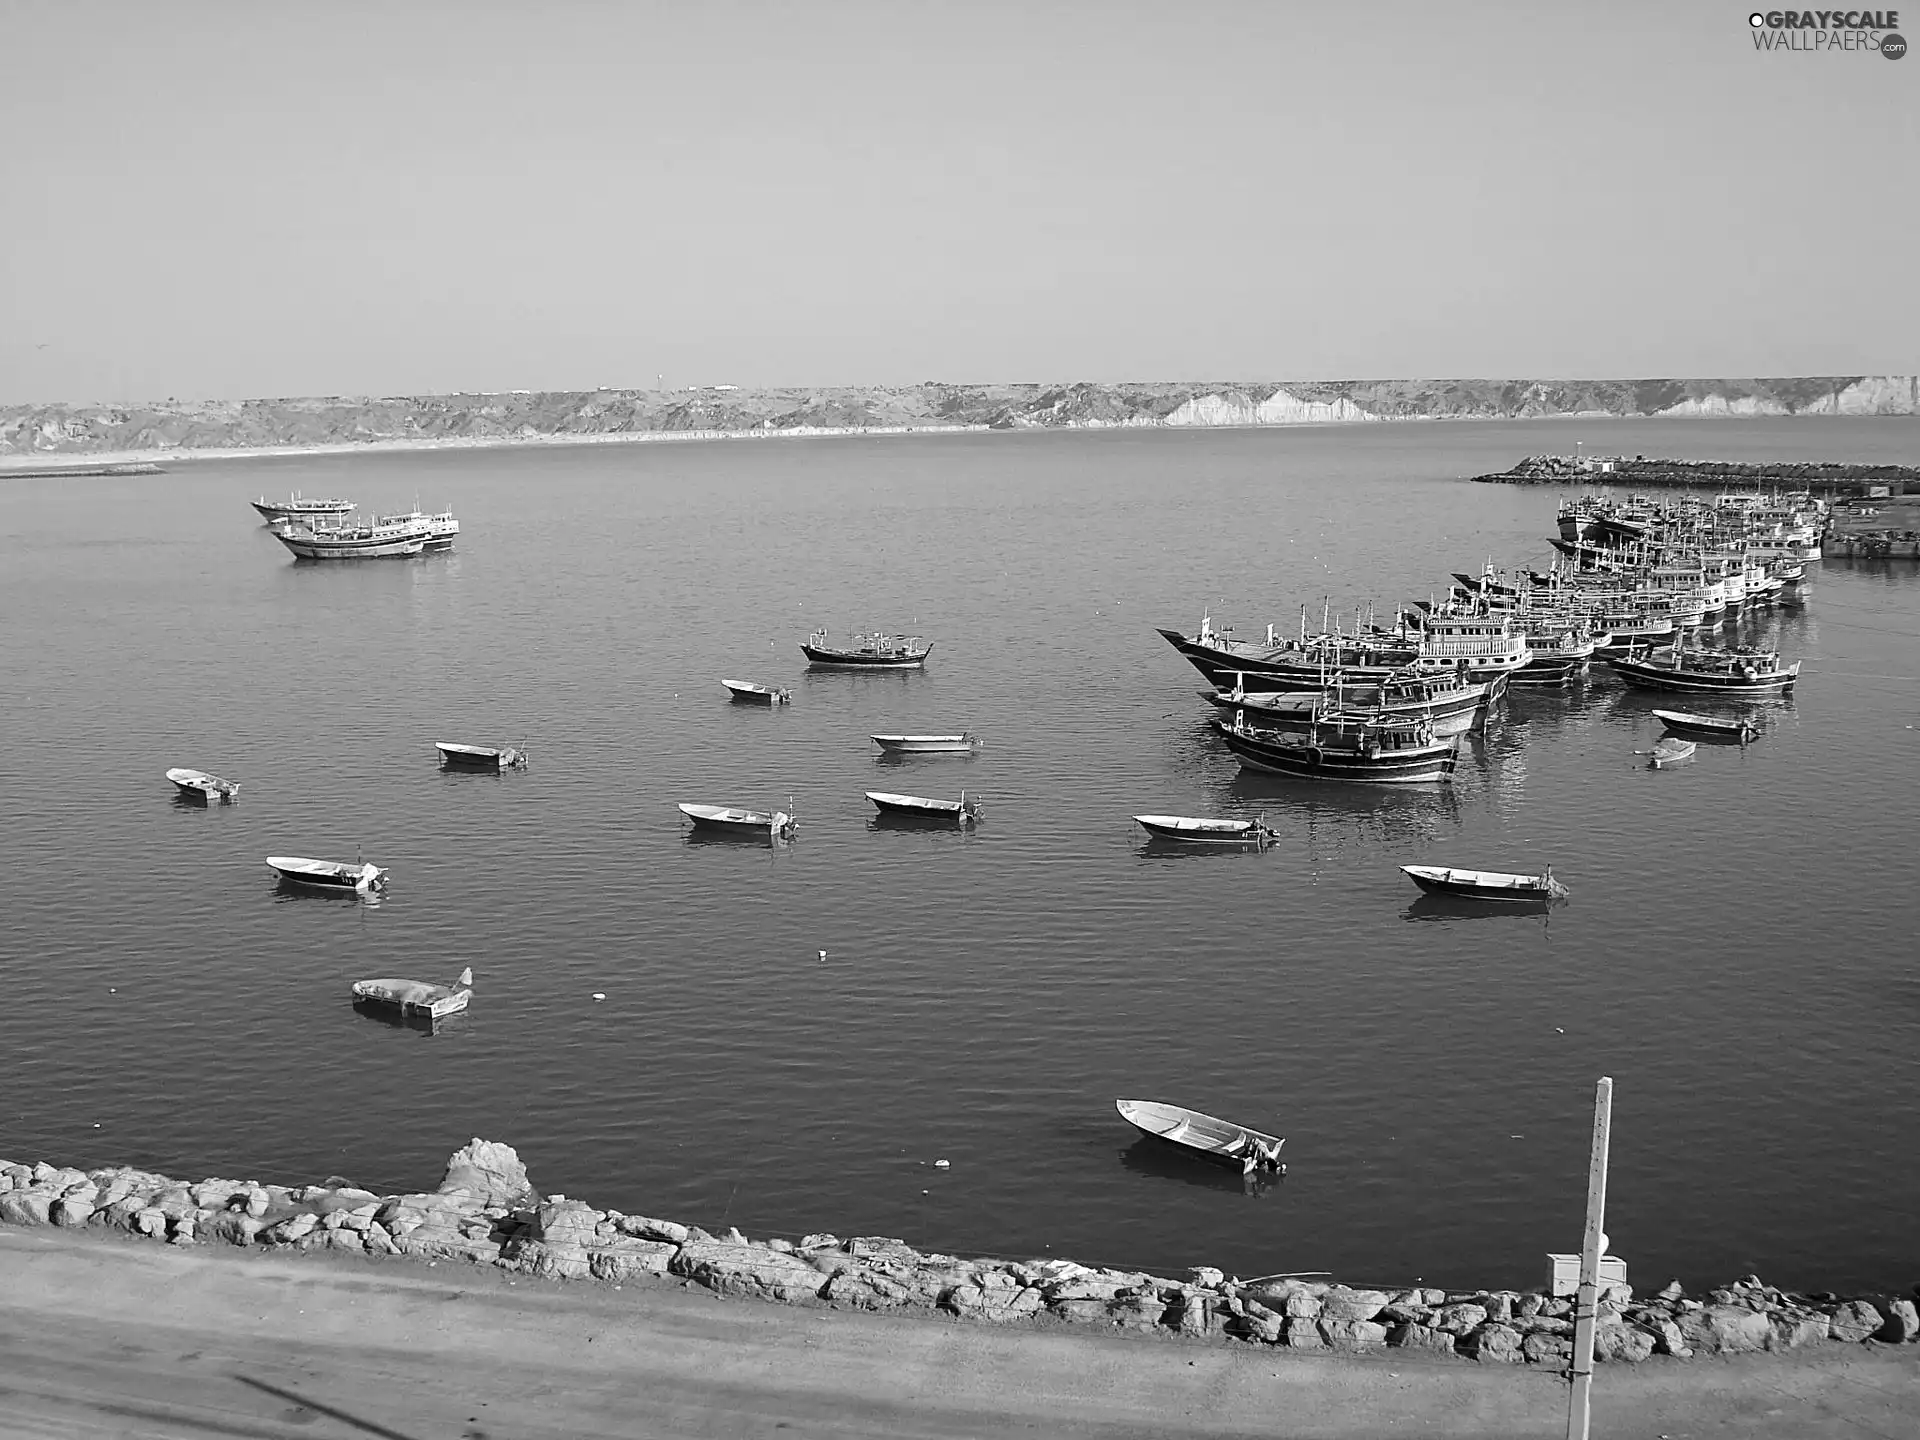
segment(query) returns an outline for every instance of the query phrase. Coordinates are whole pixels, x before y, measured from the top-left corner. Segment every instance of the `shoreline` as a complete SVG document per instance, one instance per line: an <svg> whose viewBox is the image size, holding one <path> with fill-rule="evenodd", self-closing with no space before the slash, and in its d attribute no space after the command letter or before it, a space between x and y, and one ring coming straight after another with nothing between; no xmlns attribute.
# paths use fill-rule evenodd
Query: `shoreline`
<svg viewBox="0 0 1920 1440"><path fill-rule="evenodd" d="M0 1161L0 1226L144 1237L172 1247L228 1246L282 1255L321 1250L364 1260L451 1263L545 1281L589 1282L584 1288L675 1285L808 1310L833 1309L1047 1332L1063 1328L1298 1355L1390 1355L1557 1373L1570 1359L1576 1300L1564 1291L1373 1289L1283 1274L1246 1280L1199 1266L1182 1279L1093 1266L1057 1257L1017 1260L922 1253L898 1238L821 1234L754 1241L734 1227L721 1235L678 1221L606 1211L560 1194L539 1196L513 1148L476 1138L451 1157L437 1190L382 1196L333 1175L316 1185L287 1186L214 1178L191 1183L131 1168L91 1170ZM1750 1275L1693 1300L1676 1281L1641 1299L1623 1278L1602 1282L1596 1304L1594 1357L1612 1367L1701 1356L1885 1350L1920 1362L1920 1311L1908 1296L1784 1292Z"/></svg>
<svg viewBox="0 0 1920 1440"><path fill-rule="evenodd" d="M949 422L913 424L664 429L585 433L545 433L414 438L400 437L298 443L221 446L152 446L144 448L0 451L0 478L58 478L101 473L104 468L190 464L231 459L315 458L479 450L919 436L1143 431L1180 433L1315 430L1378 425L1647 421L1689 423L1816 418L1915 418L1904 412L1835 415L1827 412L1741 414L1708 410L1677 413L1637 414L1587 410L1541 414L1374 414L1252 421L1225 418L1174 422L1143 417L1030 421L1010 424ZM1510 472L1470 478L1489 481L1507 480Z"/></svg>

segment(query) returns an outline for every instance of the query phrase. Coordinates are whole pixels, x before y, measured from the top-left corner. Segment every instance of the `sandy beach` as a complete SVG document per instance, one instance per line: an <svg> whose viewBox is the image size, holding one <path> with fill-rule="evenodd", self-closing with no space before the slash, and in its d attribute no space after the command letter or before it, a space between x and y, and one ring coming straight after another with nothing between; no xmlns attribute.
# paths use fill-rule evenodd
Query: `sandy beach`
<svg viewBox="0 0 1920 1440"><path fill-rule="evenodd" d="M1376 1436L1521 1437L1562 1433L1565 1382L1544 1370L1386 1356L1361 1359L1298 1357L1230 1342L1196 1343L895 1318L729 1300L670 1281L616 1287L548 1282L460 1265L149 1246L106 1235L6 1228L0 1242L0 1431L32 1437L379 1436L400 1440L584 1440L588 1437L881 1436ZM1603 1368L1595 1380L1595 1434L1610 1437L1920 1437L1920 1370L1909 1353L1854 1349L1846 1352Z"/></svg>

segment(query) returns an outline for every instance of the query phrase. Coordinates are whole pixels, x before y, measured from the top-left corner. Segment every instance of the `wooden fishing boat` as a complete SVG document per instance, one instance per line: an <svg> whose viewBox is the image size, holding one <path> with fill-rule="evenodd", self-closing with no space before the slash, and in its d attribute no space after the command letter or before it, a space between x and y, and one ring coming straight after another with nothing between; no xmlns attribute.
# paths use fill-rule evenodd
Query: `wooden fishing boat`
<svg viewBox="0 0 1920 1440"><path fill-rule="evenodd" d="M1229 723L1214 719L1212 726L1245 768L1322 781L1407 784L1448 781L1456 763L1458 737L1438 738L1428 720L1334 717L1313 722L1305 732L1279 730L1256 725L1246 712L1238 712Z"/></svg>
<svg viewBox="0 0 1920 1440"><path fill-rule="evenodd" d="M166 778L177 786L181 793L210 802L230 802L238 792L240 785L209 773L189 768L180 767L166 770Z"/></svg>
<svg viewBox="0 0 1920 1440"><path fill-rule="evenodd" d="M429 513L419 511L416 507L413 511L378 517L379 525L411 526L422 533L424 551L429 553L453 550L460 528L459 522L450 511Z"/></svg>
<svg viewBox="0 0 1920 1440"><path fill-rule="evenodd" d="M1218 844L1265 844L1277 839L1279 834L1259 820L1254 820L1156 815L1141 815L1132 817L1154 838L1189 843Z"/></svg>
<svg viewBox="0 0 1920 1440"><path fill-rule="evenodd" d="M811 665L820 668L890 669L923 668L932 646L920 637L876 633L851 635L844 644L831 643L826 628L814 632L801 647Z"/></svg>
<svg viewBox="0 0 1920 1440"><path fill-rule="evenodd" d="M949 801L883 792L863 792L882 814L970 824L980 816L981 808L977 800L968 798L963 790L960 801Z"/></svg>
<svg viewBox="0 0 1920 1440"><path fill-rule="evenodd" d="M446 742L434 742L444 764L450 767L502 770L513 768L526 768L529 758L526 750L515 747L486 747Z"/></svg>
<svg viewBox="0 0 1920 1440"><path fill-rule="evenodd" d="M1142 1132L1210 1161L1236 1167L1248 1173L1265 1170L1283 1174L1286 1168L1279 1158L1284 1139L1179 1106L1154 1101L1121 1099L1114 1102L1121 1117Z"/></svg>
<svg viewBox="0 0 1920 1440"><path fill-rule="evenodd" d="M407 517L393 521L378 520L360 524L325 524L318 520L290 521L273 526L270 532L299 559L334 560L412 556L425 552L430 532Z"/></svg>
<svg viewBox="0 0 1920 1440"><path fill-rule="evenodd" d="M1651 712L1669 730L1682 735L1694 735L1713 739L1732 740L1745 744L1757 738L1760 732L1759 727L1751 718L1745 716L1729 719L1682 712L1655 709Z"/></svg>
<svg viewBox="0 0 1920 1440"><path fill-rule="evenodd" d="M339 515L355 509L353 501L338 498L304 499L297 490L287 502L269 502L263 497L251 505L268 523L297 518Z"/></svg>
<svg viewBox="0 0 1920 1440"><path fill-rule="evenodd" d="M789 689L732 680L723 680L723 685L730 691L732 702L772 706L791 702L792 695Z"/></svg>
<svg viewBox="0 0 1920 1440"><path fill-rule="evenodd" d="M759 812L742 808L680 803L677 808L699 829L711 832L760 837L785 838L792 834L798 823L788 811Z"/></svg>
<svg viewBox="0 0 1920 1440"><path fill-rule="evenodd" d="M451 985L438 985L409 979L389 978L354 981L350 989L356 1001L397 1009L404 1018L416 1017L436 1021L464 1010L472 997L473 976L470 968L465 968Z"/></svg>
<svg viewBox="0 0 1920 1440"><path fill-rule="evenodd" d="M1280 730L1306 730L1314 720L1336 714L1430 720L1437 738L1444 738L1483 726L1494 698L1504 693L1510 677L1502 676L1490 681L1463 681L1451 674L1404 669L1378 679L1355 680L1350 672L1334 671L1325 687L1267 691L1259 686L1270 677L1235 674L1235 688L1201 692L1204 698L1221 709L1245 711L1253 721Z"/></svg>
<svg viewBox="0 0 1920 1440"><path fill-rule="evenodd" d="M266 862L283 880L316 888L364 892L385 887L389 872L369 863L330 862L302 857L269 856Z"/></svg>
<svg viewBox="0 0 1920 1440"><path fill-rule="evenodd" d="M1695 742L1669 736L1660 739L1649 753L1649 767L1656 769L1687 760L1693 756L1697 748Z"/></svg>
<svg viewBox="0 0 1920 1440"><path fill-rule="evenodd" d="M1782 665L1777 652L1755 648L1711 649L1688 647L1683 642L1623 658L1611 658L1606 662L1625 683L1638 688L1742 698L1767 698L1791 694L1801 664Z"/></svg>
<svg viewBox="0 0 1920 1440"><path fill-rule="evenodd" d="M1514 874L1431 866L1410 865L1399 868L1423 891L1433 894L1484 900L1512 902L1546 901L1568 896L1567 888L1555 880L1549 867L1540 875Z"/></svg>
<svg viewBox="0 0 1920 1440"><path fill-rule="evenodd" d="M969 731L955 734L875 734L870 737L884 752L892 754L966 753L983 743Z"/></svg>

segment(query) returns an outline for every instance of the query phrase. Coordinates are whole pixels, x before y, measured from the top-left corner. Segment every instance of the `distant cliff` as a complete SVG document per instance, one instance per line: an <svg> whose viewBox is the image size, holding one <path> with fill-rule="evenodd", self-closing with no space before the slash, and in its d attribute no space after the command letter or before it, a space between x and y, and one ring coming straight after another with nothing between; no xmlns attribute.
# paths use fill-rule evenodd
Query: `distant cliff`
<svg viewBox="0 0 1920 1440"><path fill-rule="evenodd" d="M956 429L1251 426L1439 418L1462 419L1920 414L1920 382L1913 376L1849 376L1752 380L1632 380L1618 381L1457 380L1029 385L920 384L911 386L752 389L716 386L674 391L618 390L210 401L0 406L0 457L349 446L380 442L461 443Z"/></svg>

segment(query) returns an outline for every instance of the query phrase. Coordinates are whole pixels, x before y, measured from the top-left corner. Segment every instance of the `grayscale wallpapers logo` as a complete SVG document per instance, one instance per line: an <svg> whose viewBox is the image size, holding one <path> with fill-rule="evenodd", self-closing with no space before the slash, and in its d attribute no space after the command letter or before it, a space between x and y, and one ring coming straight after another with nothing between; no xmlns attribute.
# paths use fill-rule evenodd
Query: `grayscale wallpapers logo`
<svg viewBox="0 0 1920 1440"><path fill-rule="evenodd" d="M1898 32L1899 12L1868 10L1826 11L1754 11L1747 17L1756 50L1780 53L1810 53L1877 52L1885 58L1896 60L1906 55L1907 43Z"/></svg>

